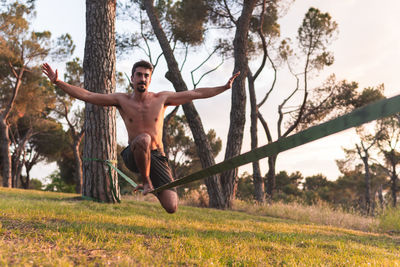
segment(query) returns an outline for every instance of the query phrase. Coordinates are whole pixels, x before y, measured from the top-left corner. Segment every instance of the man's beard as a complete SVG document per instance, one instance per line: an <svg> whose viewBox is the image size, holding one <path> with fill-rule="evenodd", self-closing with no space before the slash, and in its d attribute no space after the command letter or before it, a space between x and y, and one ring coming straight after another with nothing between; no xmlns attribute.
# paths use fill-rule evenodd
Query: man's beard
<svg viewBox="0 0 400 267"><path fill-rule="evenodd" d="M137 89L140 93L144 93L146 91L145 84L143 83L139 83L137 87ZM140 86L143 85L143 87Z"/></svg>

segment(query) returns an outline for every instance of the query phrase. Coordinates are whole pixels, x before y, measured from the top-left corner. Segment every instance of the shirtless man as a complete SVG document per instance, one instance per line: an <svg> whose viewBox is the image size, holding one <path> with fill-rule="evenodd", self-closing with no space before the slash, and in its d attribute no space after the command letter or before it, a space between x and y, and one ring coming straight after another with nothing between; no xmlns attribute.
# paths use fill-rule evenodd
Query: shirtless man
<svg viewBox="0 0 400 267"><path fill-rule="evenodd" d="M140 173L143 184L137 187L143 189L143 194L146 195L154 189L173 180L169 166L163 150L162 135L164 116L164 112L168 106L174 106L184 104L196 99L207 98L217 95L231 88L233 81L239 74L239 72L232 76L225 85L216 87L200 88L188 91L180 92L169 92L165 91L157 93L149 92L148 88L150 84L152 75L153 67L149 62L143 61L139 61L133 65L131 80L131 84L134 90L133 94L121 93L102 94L91 92L85 89L68 84L58 79L58 72L53 70L46 62L42 67L43 72L50 80L54 84L73 97L95 105L106 106L115 106L118 110L125 124L128 134L128 141L129 145L121 154L125 163L130 170ZM157 196L161 204L167 212L174 213L177 209L178 200L176 189L168 189L158 193Z"/></svg>

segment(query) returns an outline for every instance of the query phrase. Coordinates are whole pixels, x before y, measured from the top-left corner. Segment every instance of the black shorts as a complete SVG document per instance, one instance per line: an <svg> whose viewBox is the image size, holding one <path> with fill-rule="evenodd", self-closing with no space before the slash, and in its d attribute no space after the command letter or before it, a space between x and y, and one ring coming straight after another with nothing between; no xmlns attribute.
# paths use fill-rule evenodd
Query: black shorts
<svg viewBox="0 0 400 267"><path fill-rule="evenodd" d="M166 157L157 150L152 150L151 153L150 177L152 184L155 189L161 186L173 181L172 174L171 170L169 166L167 157ZM129 145L120 153L127 168L133 172L139 173L133 154ZM176 188L172 188L170 189L166 189L176 192Z"/></svg>

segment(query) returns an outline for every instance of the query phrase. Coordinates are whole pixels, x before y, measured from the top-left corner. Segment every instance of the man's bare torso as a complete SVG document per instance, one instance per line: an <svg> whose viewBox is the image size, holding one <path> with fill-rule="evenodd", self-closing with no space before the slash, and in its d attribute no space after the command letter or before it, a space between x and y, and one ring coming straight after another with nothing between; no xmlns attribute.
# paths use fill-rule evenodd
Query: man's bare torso
<svg viewBox="0 0 400 267"><path fill-rule="evenodd" d="M131 94L121 94L119 98L119 106L117 107L124 121L128 134L129 145L139 134L146 133L150 135L152 139L151 144L151 149L163 152L162 135L164 115L166 109L165 100L165 95L161 93L157 93L147 92L144 97L138 98Z"/></svg>

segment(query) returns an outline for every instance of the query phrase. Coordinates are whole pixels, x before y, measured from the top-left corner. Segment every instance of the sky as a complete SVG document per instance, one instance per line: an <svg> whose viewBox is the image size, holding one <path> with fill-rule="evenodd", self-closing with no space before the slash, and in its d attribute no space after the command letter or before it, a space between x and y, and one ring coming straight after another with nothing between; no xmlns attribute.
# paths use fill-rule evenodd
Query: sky
<svg viewBox="0 0 400 267"><path fill-rule="evenodd" d="M400 24L400 0L385 0L381 1L371 0L298 0L293 3L285 16L279 20L281 27L281 36L286 36L295 39L295 34L303 19L304 15L311 6L317 8L322 12L328 12L338 24L339 30L338 36L329 49L335 56L335 63L318 74L310 84L316 86L326 79L330 74L335 74L338 80L357 81L360 89L385 83L385 95L389 97L398 94L400 78L397 72L400 68L400 36L397 29ZM350 148L358 141L354 133L354 129L345 131L279 154L277 164L277 171L284 170L290 172L300 171L304 177L321 173L331 180L336 179L340 174L336 165L335 160L344 158L343 147ZM83 59L83 55L85 39L85 1L79 0L37 0L37 16L32 25L35 31L48 30L55 36L70 33L77 47L74 56ZM228 91L211 99L195 101L195 105L199 112L205 129L215 129L218 136L222 139L223 145L222 151L216 158L217 162L223 161L227 134L229 127L229 118L231 93ZM272 97L272 102L265 104L262 112L273 124L277 111L276 107L280 102L279 97L283 97L282 92L293 85L291 77L284 74L278 74L279 93ZM232 73L233 63L228 61L216 72L206 77L199 86L214 86L224 84ZM167 67L162 61L154 73L150 89L154 91L168 90L173 91L173 86L163 77ZM135 61L146 58L136 51L128 57L117 61L117 70L129 73L132 65ZM32 170L32 177L40 178L47 177L57 166L53 164L41 164ZM120 144L127 145L127 135L120 118L117 123L117 139ZM246 124L242 152L250 151L249 121ZM197 63L198 59L194 54L188 61L186 75ZM265 72L261 78L263 84L271 83L271 75ZM266 159L260 161L263 176L268 169ZM251 173L251 164L239 168L239 173L247 172ZM64 63L49 61L53 66L60 69L61 76ZM261 130L259 146L267 144ZM256 89L260 100L265 89L261 87ZM130 29L122 24L117 24L117 28ZM249 120L249 109L245 117ZM190 88L190 79L187 80Z"/></svg>

